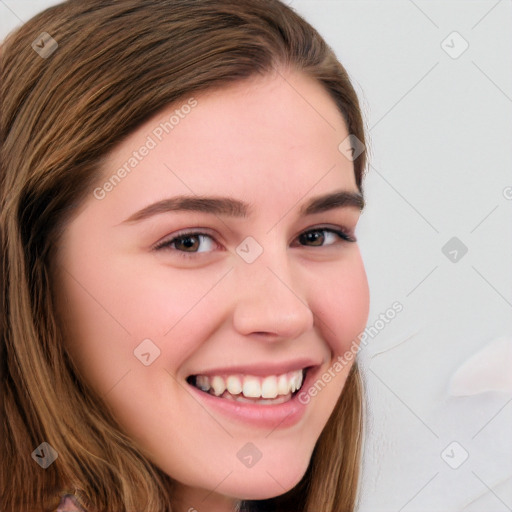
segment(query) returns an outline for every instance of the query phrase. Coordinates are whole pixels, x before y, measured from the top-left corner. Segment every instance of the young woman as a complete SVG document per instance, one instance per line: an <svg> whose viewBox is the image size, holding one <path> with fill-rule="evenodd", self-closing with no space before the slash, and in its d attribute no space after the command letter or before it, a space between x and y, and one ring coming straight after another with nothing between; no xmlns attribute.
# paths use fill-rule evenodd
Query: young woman
<svg viewBox="0 0 512 512"><path fill-rule="evenodd" d="M36 16L7 38L2 47L0 212L2 313L0 326L2 411L0 510L23 512L43 510L225 512L232 510L334 512L355 510L360 468L363 398L355 355L359 333L364 330L368 313L368 286L354 231L363 205L362 182L365 167L364 130L357 98L346 72L317 32L292 10L276 0L69 0Z"/></svg>

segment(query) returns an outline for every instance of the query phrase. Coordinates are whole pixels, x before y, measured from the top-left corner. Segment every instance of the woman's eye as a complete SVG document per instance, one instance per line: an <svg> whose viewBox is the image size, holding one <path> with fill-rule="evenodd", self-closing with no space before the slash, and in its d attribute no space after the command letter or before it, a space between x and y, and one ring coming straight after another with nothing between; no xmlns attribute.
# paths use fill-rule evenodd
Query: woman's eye
<svg viewBox="0 0 512 512"><path fill-rule="evenodd" d="M198 253L206 253L211 252L216 249L218 245L212 236L204 233L194 232L190 232L180 234L158 244L153 248L156 250L169 250L176 251L183 256L191 256ZM318 247L329 246L341 241L354 242L357 240L342 230L338 230L330 228L317 228L302 233L298 238L299 244L303 246Z"/></svg>
<svg viewBox="0 0 512 512"><path fill-rule="evenodd" d="M349 242L356 242L355 238L345 233L344 231L324 228L320 228L307 231L303 233L299 236L299 240L300 244L308 246L326 246L334 244L341 239L341 240Z"/></svg>
<svg viewBox="0 0 512 512"><path fill-rule="evenodd" d="M161 249L173 249L177 251L188 253L196 253L209 252L215 248L215 243L212 237L203 233L185 233L163 242L159 244L155 247L156 250Z"/></svg>

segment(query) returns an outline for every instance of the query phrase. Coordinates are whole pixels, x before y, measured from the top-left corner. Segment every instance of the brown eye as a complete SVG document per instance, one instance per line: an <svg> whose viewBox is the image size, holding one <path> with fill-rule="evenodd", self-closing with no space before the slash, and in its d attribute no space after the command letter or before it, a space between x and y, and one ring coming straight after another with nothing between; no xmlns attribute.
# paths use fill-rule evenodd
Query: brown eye
<svg viewBox="0 0 512 512"><path fill-rule="evenodd" d="M337 242L356 242L356 239L341 230L337 230L325 228L315 229L304 232L298 238L300 244L305 246L318 247L333 245Z"/></svg>
<svg viewBox="0 0 512 512"><path fill-rule="evenodd" d="M174 247L178 250L189 252L196 252L200 244L199 235L189 235L181 237L174 239Z"/></svg>
<svg viewBox="0 0 512 512"><path fill-rule="evenodd" d="M213 238L209 235L202 233L193 232L182 234L156 245L155 250L166 250L175 251L181 253L186 253L193 254L197 253L210 252L215 249L216 244Z"/></svg>
<svg viewBox="0 0 512 512"><path fill-rule="evenodd" d="M299 238L300 243L304 245L321 246L323 245L325 238L325 234L324 236L323 230L317 230L315 231L311 231L301 234Z"/></svg>

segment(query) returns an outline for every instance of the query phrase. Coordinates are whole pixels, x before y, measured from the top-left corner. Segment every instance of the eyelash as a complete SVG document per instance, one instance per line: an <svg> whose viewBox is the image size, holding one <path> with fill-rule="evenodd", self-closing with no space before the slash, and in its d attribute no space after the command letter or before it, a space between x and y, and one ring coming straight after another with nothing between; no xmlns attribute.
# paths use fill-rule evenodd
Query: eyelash
<svg viewBox="0 0 512 512"><path fill-rule="evenodd" d="M215 241L212 235L199 231L186 231L182 233L179 233L171 239L159 243L152 249L156 251L163 250L170 250L174 251L184 258L193 258L197 256L198 252L189 252L171 248L171 246L180 240L190 237L194 237L205 236ZM350 235L344 229L336 229L324 227L319 227L317 228L309 229L301 233L299 236L305 235L309 233L324 232L332 233L338 236L342 242L353 243L357 242L356 238ZM326 247L324 246L315 246L301 245L304 247Z"/></svg>

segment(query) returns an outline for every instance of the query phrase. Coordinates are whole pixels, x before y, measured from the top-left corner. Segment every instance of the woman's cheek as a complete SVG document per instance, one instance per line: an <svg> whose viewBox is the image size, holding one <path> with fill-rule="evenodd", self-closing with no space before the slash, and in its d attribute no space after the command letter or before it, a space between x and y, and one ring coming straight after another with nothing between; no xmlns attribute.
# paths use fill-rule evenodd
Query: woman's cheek
<svg viewBox="0 0 512 512"><path fill-rule="evenodd" d="M161 351L161 356L155 362L156 367L162 366L173 372L179 370L180 366L199 350L203 351L210 345L209 341L229 315L233 292L230 288L229 280L222 277L226 275L225 269L211 269L207 271L195 270L191 273L184 271L173 271L168 277L150 285L145 285L141 298L137 322L133 329L142 338L147 337L152 339ZM134 309L134 319L138 314Z"/></svg>
<svg viewBox="0 0 512 512"><path fill-rule="evenodd" d="M198 325L193 319L198 317L203 320L200 324L205 325L209 323L205 320L211 316L209 309L205 311L205 304L209 304L210 308L218 304L222 293L222 286L217 286L224 273L224 269L179 269L161 264L153 264L152 272L147 272L143 278L137 280L135 286L126 280L125 276L130 275L128 271L120 274L115 288L120 296L124 297L124 314L130 326L130 331L137 337L149 337L153 336L166 340L173 338L175 334L183 325L188 327ZM131 272L137 272L134 267Z"/></svg>
<svg viewBox="0 0 512 512"><path fill-rule="evenodd" d="M367 278L362 259L359 257L327 271L324 279L317 279L310 294L313 299L314 303L310 305L316 316L320 317L317 323L322 335L335 354L340 354L349 349L354 340L358 343L357 337L365 328L368 319L369 309L369 288Z"/></svg>

